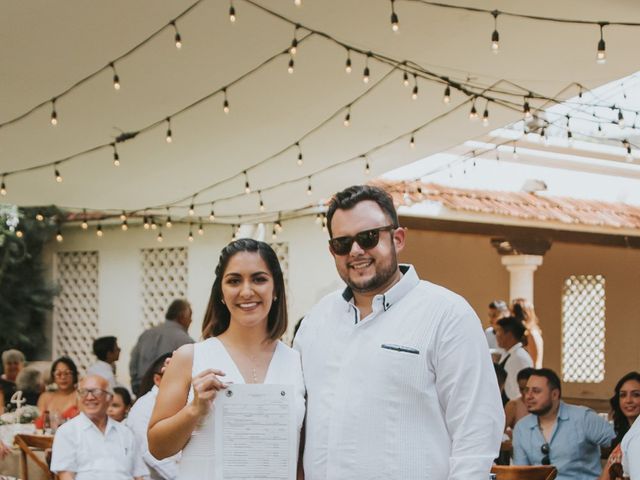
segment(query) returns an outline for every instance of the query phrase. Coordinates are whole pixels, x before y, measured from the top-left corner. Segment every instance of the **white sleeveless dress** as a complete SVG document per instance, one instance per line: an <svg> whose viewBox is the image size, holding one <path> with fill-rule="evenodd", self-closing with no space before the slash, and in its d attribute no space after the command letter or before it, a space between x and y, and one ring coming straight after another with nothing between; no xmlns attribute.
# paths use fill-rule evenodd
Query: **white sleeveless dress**
<svg viewBox="0 0 640 480"><path fill-rule="evenodd" d="M182 456L179 467L178 480L192 480L215 479L215 465L214 416L215 399L211 411L204 421L193 431L190 439L182 451ZM305 413L305 390L299 353L278 340L270 365L267 371L264 383L271 384L293 385L295 394L295 404L298 432L298 443L302 424ZM245 384L244 379L236 365L220 340L213 337L194 345L192 376L196 375L208 368L220 369L227 375L220 378L225 382L232 382L236 384ZM191 402L193 398L193 389L189 393L187 402Z"/></svg>

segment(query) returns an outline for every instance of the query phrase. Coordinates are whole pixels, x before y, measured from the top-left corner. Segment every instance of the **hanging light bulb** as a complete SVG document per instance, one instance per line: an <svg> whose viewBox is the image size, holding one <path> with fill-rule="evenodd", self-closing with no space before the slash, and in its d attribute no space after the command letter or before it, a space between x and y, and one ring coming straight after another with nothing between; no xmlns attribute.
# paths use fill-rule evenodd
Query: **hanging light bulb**
<svg viewBox="0 0 640 480"><path fill-rule="evenodd" d="M251 192L247 171L243 171L243 172L245 179L245 192L246 194L250 194Z"/></svg>
<svg viewBox="0 0 640 480"><path fill-rule="evenodd" d="M120 80L115 67L114 62L110 63L110 67L112 68L113 74L113 86L116 91L119 91L121 87Z"/></svg>
<svg viewBox="0 0 640 480"><path fill-rule="evenodd" d="M37 212L35 216L35 219L40 222L44 221L44 216L41 212Z"/></svg>
<svg viewBox="0 0 640 480"><path fill-rule="evenodd" d="M619 109L618 112L618 124L620 128L624 128L625 124L625 121L622 109Z"/></svg>
<svg viewBox="0 0 640 480"><path fill-rule="evenodd" d="M116 167L120 166L120 162L119 155L117 149L116 142L112 143L113 151L113 163Z"/></svg>
<svg viewBox="0 0 640 480"><path fill-rule="evenodd" d="M528 100L525 99L523 106L523 110L525 119L530 119L532 116L530 106Z"/></svg>
<svg viewBox="0 0 640 480"><path fill-rule="evenodd" d="M291 57L288 64L288 68L287 70L289 74L293 74L294 72L294 61L293 57Z"/></svg>
<svg viewBox="0 0 640 480"><path fill-rule="evenodd" d="M172 220L170 215L168 215L165 224L166 228L172 228Z"/></svg>
<svg viewBox="0 0 640 480"><path fill-rule="evenodd" d="M7 195L7 190L5 181L5 177L3 174L2 179L0 186L0 195L5 196Z"/></svg>
<svg viewBox="0 0 640 480"><path fill-rule="evenodd" d="M327 218L326 214L323 213L322 218L322 228L323 232L327 232L328 231L327 222Z"/></svg>
<svg viewBox="0 0 640 480"><path fill-rule="evenodd" d="M226 88L224 89L223 90L224 97L223 106L223 111L225 114L229 114L230 110L229 104L227 96L227 92Z"/></svg>
<svg viewBox="0 0 640 480"><path fill-rule="evenodd" d="M603 28L608 22L602 22L599 24L600 30L600 39L597 46L597 50L596 61L598 64L602 64L606 63L606 46L605 41L603 37Z"/></svg>
<svg viewBox="0 0 640 480"><path fill-rule="evenodd" d="M192 225L190 222L189 226L188 239L189 242L193 242L194 240L194 238L192 230Z"/></svg>
<svg viewBox="0 0 640 480"><path fill-rule="evenodd" d="M194 201L192 201L189 207L189 208L188 212L189 216L193 216L195 213L195 206Z"/></svg>
<svg viewBox="0 0 640 480"><path fill-rule="evenodd" d="M365 63L365 67L363 73L363 81L366 85L369 82L370 78L369 58L372 54L369 52L366 57Z"/></svg>
<svg viewBox="0 0 640 480"><path fill-rule="evenodd" d="M370 166L368 160L368 158L365 163L365 175L369 175L370 173Z"/></svg>
<svg viewBox="0 0 640 480"><path fill-rule="evenodd" d="M275 223L274 225L277 232L280 233L282 232L283 228L282 224L279 218Z"/></svg>
<svg viewBox="0 0 640 480"><path fill-rule="evenodd" d="M412 99L415 100L418 98L418 89L417 76L418 75L414 74L414 87L412 93Z"/></svg>
<svg viewBox="0 0 640 480"><path fill-rule="evenodd" d="M482 123L485 127L489 126L489 116L488 105L487 105L484 110L482 118Z"/></svg>
<svg viewBox="0 0 640 480"><path fill-rule="evenodd" d="M145 230L149 230L150 228L149 218L145 215L143 218L143 226Z"/></svg>
<svg viewBox="0 0 640 480"><path fill-rule="evenodd" d="M297 53L298 43L297 36L297 32L301 25L297 24L296 24L293 37L289 51L289 53L293 56Z"/></svg>
<svg viewBox="0 0 640 480"><path fill-rule="evenodd" d="M399 30L399 21L397 13L395 11L395 0L391 0L391 27L393 32L398 32Z"/></svg>
<svg viewBox="0 0 640 480"><path fill-rule="evenodd" d="M450 87L448 84L445 89L443 99L443 103L448 104L450 103L451 97L451 92Z"/></svg>
<svg viewBox="0 0 640 480"><path fill-rule="evenodd" d="M60 229L58 229L56 235L56 241L60 243L63 242L64 239L62 233Z"/></svg>
<svg viewBox="0 0 640 480"><path fill-rule="evenodd" d="M171 21L170 23L173 27L175 31L175 34L174 39L176 48L179 50L182 48L182 43L181 36L179 32L176 24L175 21Z"/></svg>
<svg viewBox="0 0 640 480"><path fill-rule="evenodd" d="M96 235L101 238L103 236L103 232L102 227L99 222L96 229Z"/></svg>
<svg viewBox="0 0 640 480"><path fill-rule="evenodd" d="M233 4L232 0L230 3L229 14L229 19L231 23L235 23L236 21L236 13Z"/></svg>
<svg viewBox="0 0 640 480"><path fill-rule="evenodd" d="M345 70L347 74L350 74L352 71L352 63L350 55L350 51L351 50L347 49L347 58L345 62Z"/></svg>
<svg viewBox="0 0 640 480"><path fill-rule="evenodd" d="M277 232L274 224L274 227L272 229L272 234L271 236L272 240L276 240L277 238Z"/></svg>
<svg viewBox="0 0 640 480"><path fill-rule="evenodd" d="M494 18L494 30L492 34L491 41L491 50L493 54L498 54L499 52L499 33L497 29L497 18L499 14L498 10L493 10L492 14Z"/></svg>
<svg viewBox="0 0 640 480"><path fill-rule="evenodd" d="M403 86L408 87L409 85L409 77L407 72L405 71L403 71Z"/></svg>
<svg viewBox="0 0 640 480"><path fill-rule="evenodd" d="M24 234L22 230L18 229L15 232L16 237L18 238L22 238Z"/></svg>
<svg viewBox="0 0 640 480"><path fill-rule="evenodd" d="M415 149L416 144L415 143L415 138L413 133L410 138L410 140L409 144L411 149Z"/></svg>
<svg viewBox="0 0 640 480"><path fill-rule="evenodd" d="M234 240L235 241L238 237L238 229L240 228L237 229L235 224L233 224L232 227L232 240Z"/></svg>
<svg viewBox="0 0 640 480"><path fill-rule="evenodd" d="M170 116L166 118L167 126L166 137L166 141L168 144L172 143L173 139L172 139L171 120Z"/></svg>
<svg viewBox="0 0 640 480"><path fill-rule="evenodd" d="M321 225L322 220L322 216L319 212L316 216L315 221L315 223L319 225L320 223Z"/></svg>
<svg viewBox="0 0 640 480"><path fill-rule="evenodd" d="M350 120L351 118L350 111L351 113L350 106L349 106L346 114L344 118L343 124L345 127L349 127L350 125Z"/></svg>
<svg viewBox="0 0 640 480"><path fill-rule="evenodd" d="M313 192L312 193L311 176L308 177L308 182L307 195L310 196L311 196Z"/></svg>
<svg viewBox="0 0 640 480"><path fill-rule="evenodd" d="M51 113L50 120L51 125L56 126L58 125L58 118L55 105L56 103L56 97L51 100L52 105L52 109Z"/></svg>
<svg viewBox="0 0 640 480"><path fill-rule="evenodd" d="M127 231L128 229L128 224L126 219L122 221L121 227L122 231Z"/></svg>
<svg viewBox="0 0 640 480"><path fill-rule="evenodd" d="M125 211L123 210L121 214L120 215L120 220L125 221L123 220L127 220L127 216Z"/></svg>
<svg viewBox="0 0 640 480"><path fill-rule="evenodd" d="M204 234L204 227L202 222L200 222L198 228L198 235L203 236Z"/></svg>
<svg viewBox="0 0 640 480"><path fill-rule="evenodd" d="M478 116L478 114L475 105L475 99L474 101L471 108L471 109L469 113L469 119L473 121L477 120Z"/></svg>
<svg viewBox="0 0 640 480"><path fill-rule="evenodd" d="M302 5L302 0L294 0L294 5L299 7L300 6Z"/></svg>
<svg viewBox="0 0 640 480"><path fill-rule="evenodd" d="M215 221L214 203L212 201L210 215L209 214L209 219L211 222Z"/></svg>
<svg viewBox="0 0 640 480"><path fill-rule="evenodd" d="M295 142L297 143L295 144L298 149L297 165L300 166L304 165L303 164L303 155L299 142Z"/></svg>
<svg viewBox="0 0 640 480"><path fill-rule="evenodd" d="M158 226L156 222L154 217L152 215L151 220L151 226L150 224L151 230L155 230L159 227Z"/></svg>
<svg viewBox="0 0 640 480"><path fill-rule="evenodd" d="M163 237L161 229L158 233L157 237L156 238L158 242L162 242L163 241Z"/></svg>
<svg viewBox="0 0 640 480"><path fill-rule="evenodd" d="M81 224L81 228L84 230L88 230L87 215L86 209L83 209L83 220Z"/></svg>
<svg viewBox="0 0 640 480"><path fill-rule="evenodd" d="M54 169L54 173L55 179L57 183L62 183L63 179L63 178L60 172L57 167L55 168ZM56 163L55 165L57 165Z"/></svg>
<svg viewBox="0 0 640 480"><path fill-rule="evenodd" d="M261 195L261 191L259 189L258 193L259 199L259 208L261 212L264 212L265 210L265 208L263 200Z"/></svg>

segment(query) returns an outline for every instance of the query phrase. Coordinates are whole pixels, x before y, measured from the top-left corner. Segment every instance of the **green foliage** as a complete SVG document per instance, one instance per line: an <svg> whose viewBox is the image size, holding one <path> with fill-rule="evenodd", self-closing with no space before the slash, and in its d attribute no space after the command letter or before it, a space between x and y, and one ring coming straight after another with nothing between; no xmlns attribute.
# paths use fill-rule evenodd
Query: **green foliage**
<svg viewBox="0 0 640 480"><path fill-rule="evenodd" d="M16 348L22 351L31 360L45 344L44 327L47 316L52 310L56 290L46 279L42 256L44 246L55 235L58 221L61 217L61 213L55 206L45 208L25 208L18 211L20 222L14 231L9 227L6 214L0 218L0 351L10 348ZM45 218L42 222L35 219L36 213L42 213ZM16 233L22 231L22 238Z"/></svg>

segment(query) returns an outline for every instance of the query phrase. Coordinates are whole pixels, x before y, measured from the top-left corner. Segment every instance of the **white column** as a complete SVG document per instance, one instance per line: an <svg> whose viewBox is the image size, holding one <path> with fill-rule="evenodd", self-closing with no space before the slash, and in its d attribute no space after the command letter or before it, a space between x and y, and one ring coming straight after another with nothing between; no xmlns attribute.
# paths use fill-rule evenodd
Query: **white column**
<svg viewBox="0 0 640 480"><path fill-rule="evenodd" d="M534 303L534 271L543 263L543 256L539 255L502 255L501 260L502 264L506 267L510 274L510 300L517 298L524 298Z"/></svg>

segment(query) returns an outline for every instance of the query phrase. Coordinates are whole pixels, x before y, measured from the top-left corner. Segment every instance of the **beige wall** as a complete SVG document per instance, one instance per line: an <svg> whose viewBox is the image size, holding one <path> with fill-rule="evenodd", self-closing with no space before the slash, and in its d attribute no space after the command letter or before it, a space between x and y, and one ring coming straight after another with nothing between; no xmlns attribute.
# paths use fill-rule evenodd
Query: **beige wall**
<svg viewBox="0 0 640 480"><path fill-rule="evenodd" d="M609 397L617 380L630 370L640 370L640 350L637 343L640 338L640 296L637 292L640 285L640 250L573 244L554 243L545 256L542 265L535 274L535 296L534 301L544 334L545 346L544 365L560 373L561 323L561 293L564 279L573 274L601 274L605 276L606 288L606 309L605 380L598 384L565 384L563 394L568 397L603 398ZM401 256L401 260L415 265L421 277L449 288L464 296L480 316L481 320L486 323L486 307L493 298L509 299L509 274L501 264L499 255L491 245L489 236L409 230L406 249Z"/></svg>

